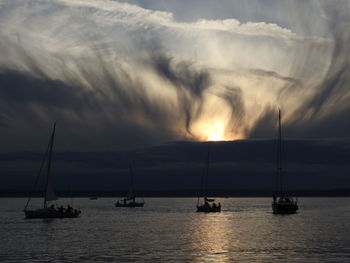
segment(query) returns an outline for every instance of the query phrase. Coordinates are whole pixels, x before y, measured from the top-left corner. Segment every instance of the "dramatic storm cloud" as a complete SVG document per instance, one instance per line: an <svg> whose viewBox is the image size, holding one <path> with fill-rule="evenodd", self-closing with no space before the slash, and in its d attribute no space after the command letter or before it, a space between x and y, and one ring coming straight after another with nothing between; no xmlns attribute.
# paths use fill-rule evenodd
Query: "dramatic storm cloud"
<svg viewBox="0 0 350 263"><path fill-rule="evenodd" d="M39 150L43 148L43 138L48 137L48 129L55 120L58 124L57 148L67 150L112 150L153 145L175 140L228 140L255 137L270 137L275 135L277 106L284 111L283 121L290 137L348 137L350 125L346 118L350 110L347 101L349 97L349 35L350 7L348 1L246 1L243 6L240 1L127 1L32 1L3 0L0 4L0 133L3 151Z"/></svg>

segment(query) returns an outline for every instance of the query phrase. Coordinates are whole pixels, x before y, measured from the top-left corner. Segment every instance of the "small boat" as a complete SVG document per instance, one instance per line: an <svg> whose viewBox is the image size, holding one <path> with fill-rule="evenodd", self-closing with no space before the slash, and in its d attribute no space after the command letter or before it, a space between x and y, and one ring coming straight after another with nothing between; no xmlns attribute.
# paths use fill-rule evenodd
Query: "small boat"
<svg viewBox="0 0 350 263"><path fill-rule="evenodd" d="M274 194L274 200L272 204L273 212L273 213L278 214L292 214L297 212L298 208L297 201L299 201L295 198L281 195L277 201L277 197Z"/></svg>
<svg viewBox="0 0 350 263"><path fill-rule="evenodd" d="M221 204L216 205L215 200L216 199L212 199L204 198L204 204L199 205L199 200L197 203L197 212L203 212L207 213L212 212L221 212Z"/></svg>
<svg viewBox="0 0 350 263"><path fill-rule="evenodd" d="M220 203L216 204L215 199L207 197L207 181L209 172L209 168L210 148L210 142L208 142L208 147L206 165L206 171L203 177L202 178L202 185L203 199L203 203L200 203L201 198L202 197L198 196L197 203L197 212L203 212L207 213L214 212L221 212L221 205Z"/></svg>
<svg viewBox="0 0 350 263"><path fill-rule="evenodd" d="M144 206L144 202L142 201L138 202L134 199L136 198L125 198L122 200L120 200L115 203L115 207L132 207L130 208L137 207L142 207Z"/></svg>
<svg viewBox="0 0 350 263"><path fill-rule="evenodd" d="M115 207L127 207L131 208L136 207L143 207L144 205L144 200L137 201L136 198L134 191L133 178L134 177L133 170L131 164L129 165L130 175L130 184L127 197L123 198L125 199L120 200L115 203Z"/></svg>
<svg viewBox="0 0 350 263"><path fill-rule="evenodd" d="M24 210L26 219L43 218L41 219L48 218L75 218L79 216L81 212L80 210L74 209L69 206L67 208L50 206L51 207L38 208L40 209L32 210Z"/></svg>
<svg viewBox="0 0 350 263"><path fill-rule="evenodd" d="M46 174L46 189L44 197L43 207L36 209L28 209L32 197L29 197L26 204L24 208L25 217L29 219L36 218L74 218L80 215L81 211L77 209L73 209L69 204L66 208L62 206L56 206L56 208L54 204L49 204L50 201L53 201L58 199L54 190L51 172L52 156L53 147L54 143L54 139L56 127L56 123L55 122L49 143L39 170L35 186L36 187L37 182L43 168L45 164L47 165ZM47 163L45 162L47 158Z"/></svg>
<svg viewBox="0 0 350 263"><path fill-rule="evenodd" d="M298 208L298 200L295 198L287 196L284 192L282 178L282 140L281 117L281 111L279 108L279 117L278 121L279 125L278 132L278 139L277 162L277 185L278 193L273 195L272 209L274 214L292 214L297 212Z"/></svg>

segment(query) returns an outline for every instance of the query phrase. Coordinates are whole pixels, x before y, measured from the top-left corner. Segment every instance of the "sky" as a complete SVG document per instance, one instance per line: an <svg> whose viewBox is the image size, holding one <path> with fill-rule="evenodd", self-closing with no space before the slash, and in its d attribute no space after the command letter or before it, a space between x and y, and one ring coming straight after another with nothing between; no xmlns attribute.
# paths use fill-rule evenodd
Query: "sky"
<svg viewBox="0 0 350 263"><path fill-rule="evenodd" d="M26 1L0 0L0 138L3 161L2 174L21 174L19 166L5 160L35 152L42 152L49 137L53 123L57 121L56 151L93 153L145 151L152 152L153 147L164 146L170 153L174 142L192 143L213 140L228 141L237 140L259 142L254 144L257 149L264 140L271 141L276 135L278 107L282 110L283 135L290 141L302 141L305 148L317 150L314 142L341 150L348 145L350 129L349 48L350 2L345 0L278 0L223 0L219 1L205 0L143 0L135 1L83 0L72 1L58 0L47 1L37 0ZM344 163L341 175L346 176L347 169Z"/></svg>
<svg viewBox="0 0 350 263"><path fill-rule="evenodd" d="M111 191L115 190L127 192L130 178L129 166L131 163L134 174L134 183L135 191L195 190L194 194L198 194L203 176L206 172L206 162L208 145L204 143L183 141L164 144L135 151L101 152L55 152L52 171L55 188L59 190L88 190ZM276 140L237 140L226 142L211 142L208 175L208 189L227 190L269 190L274 191L276 187ZM283 153L283 190L292 193L296 190L325 189L344 189L350 187L349 176L350 142L317 140L289 140L284 142ZM0 190L32 190L37 176L43 153L39 152L0 153L1 181ZM45 184L45 173L38 177L38 183L35 189L43 189Z"/></svg>

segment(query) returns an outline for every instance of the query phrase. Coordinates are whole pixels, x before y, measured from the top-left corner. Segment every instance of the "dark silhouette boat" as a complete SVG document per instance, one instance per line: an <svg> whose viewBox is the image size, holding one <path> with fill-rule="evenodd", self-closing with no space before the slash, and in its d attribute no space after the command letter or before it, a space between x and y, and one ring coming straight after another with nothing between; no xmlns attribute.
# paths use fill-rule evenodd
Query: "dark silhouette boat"
<svg viewBox="0 0 350 263"><path fill-rule="evenodd" d="M46 218L75 218L79 216L81 212L80 210L74 209L69 206L67 208L57 207L53 207L49 206L51 207L46 207L34 210L25 210L25 217L29 219L41 218L45 219Z"/></svg>
<svg viewBox="0 0 350 263"><path fill-rule="evenodd" d="M276 214L292 214L297 212L298 208L297 199L295 198L281 195L278 198L274 196L274 200L272 204L273 212Z"/></svg>
<svg viewBox="0 0 350 263"><path fill-rule="evenodd" d="M209 170L210 149L210 142L208 142L208 147L206 164L206 168L204 176L202 178L202 184L203 202L200 202L201 198L202 197L198 196L197 203L197 212L203 212L207 213L214 212L221 212L221 205L220 203L216 204L215 199L207 197L207 185Z"/></svg>
<svg viewBox="0 0 350 263"><path fill-rule="evenodd" d="M80 215L81 211L77 209L73 209L69 204L66 208L62 206L59 207L52 204L50 206L49 202L53 201L58 199L54 190L51 172L52 154L54 142L56 124L55 122L53 129L48 146L45 153L43 160L41 164L35 184L34 189L36 186L39 178L41 174L42 169L44 168L45 164L47 165L46 174L46 185L44 198L43 207L38 209L28 209L32 197L29 197L27 202L24 208L25 217L29 219L36 218L74 218Z"/></svg>
<svg viewBox="0 0 350 263"><path fill-rule="evenodd" d="M279 123L278 130L278 139L277 162L277 188L276 186L278 194L273 194L273 200L272 205L273 213L278 214L292 214L297 212L298 208L298 201L296 198L287 196L284 192L283 186L282 173L282 140L281 117L281 111L279 108L279 112L278 123Z"/></svg>
<svg viewBox="0 0 350 263"><path fill-rule="evenodd" d="M144 202L142 201L137 202L135 198L135 197L131 198L125 198L122 200L120 200L115 203L115 207L131 207L129 208L138 207L142 207L144 206Z"/></svg>
<svg viewBox="0 0 350 263"><path fill-rule="evenodd" d="M145 203L143 199L139 201L136 200L136 197L134 192L134 188L133 177L134 177L133 170L131 164L129 165L130 175L130 184L127 196L123 199L118 201L115 203L115 207L126 207L130 208L139 207L143 207Z"/></svg>
<svg viewBox="0 0 350 263"><path fill-rule="evenodd" d="M212 199L204 198L204 204L199 205L199 201L198 199L197 206L197 212L203 212L207 213L214 212L221 212L221 204L216 205L215 200L216 199Z"/></svg>

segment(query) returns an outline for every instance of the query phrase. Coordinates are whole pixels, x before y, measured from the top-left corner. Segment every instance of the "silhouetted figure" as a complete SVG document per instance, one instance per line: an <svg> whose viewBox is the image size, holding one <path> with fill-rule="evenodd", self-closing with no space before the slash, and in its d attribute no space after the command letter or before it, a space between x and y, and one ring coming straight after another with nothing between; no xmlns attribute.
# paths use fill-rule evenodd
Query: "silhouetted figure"
<svg viewBox="0 0 350 263"><path fill-rule="evenodd" d="M274 193L273 196L274 203L276 203L276 195Z"/></svg>
<svg viewBox="0 0 350 263"><path fill-rule="evenodd" d="M214 199L204 198L204 204L200 205L199 204L199 200L198 198L197 208L197 212L207 212L205 213L212 212L220 212L221 210L221 205L220 203L216 204L214 201L216 200Z"/></svg>

